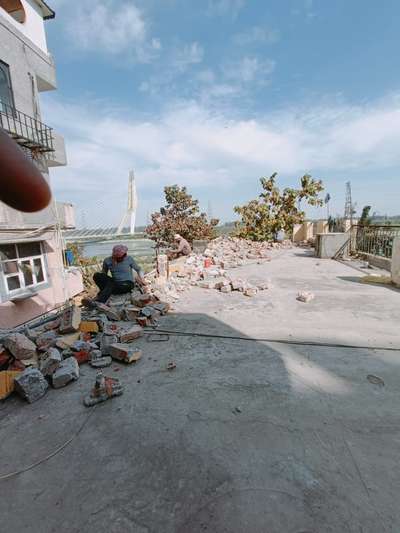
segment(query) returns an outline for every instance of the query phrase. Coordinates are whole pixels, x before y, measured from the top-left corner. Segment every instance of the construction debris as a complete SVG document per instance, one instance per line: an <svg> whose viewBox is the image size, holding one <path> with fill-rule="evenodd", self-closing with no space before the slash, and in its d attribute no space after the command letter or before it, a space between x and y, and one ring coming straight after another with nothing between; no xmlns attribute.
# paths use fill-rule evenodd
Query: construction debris
<svg viewBox="0 0 400 533"><path fill-rule="evenodd" d="M51 377L58 368L63 360L62 356L60 352L57 348L51 347L43 356L40 361L39 365L39 369L45 377Z"/></svg>
<svg viewBox="0 0 400 533"><path fill-rule="evenodd" d="M79 367L77 359L73 356L63 360L52 376L52 384L54 388L60 388L65 386L69 383L78 379L79 377Z"/></svg>
<svg viewBox="0 0 400 533"><path fill-rule="evenodd" d="M0 401L6 398L13 392L15 388L15 384L14 382L15 378L21 374L21 371L15 371L5 370L0 372Z"/></svg>
<svg viewBox="0 0 400 533"><path fill-rule="evenodd" d="M112 358L108 356L103 356L100 350L93 350L91 353L90 365L94 368L103 368L111 365L112 363Z"/></svg>
<svg viewBox="0 0 400 533"><path fill-rule="evenodd" d="M112 358L123 362L128 364L135 363L142 357L142 351L133 347L129 344L119 343L110 345L110 354Z"/></svg>
<svg viewBox="0 0 400 533"><path fill-rule="evenodd" d="M72 333L78 331L81 321L81 309L76 306L72 306L65 310L61 318L61 323L59 329L60 334Z"/></svg>
<svg viewBox="0 0 400 533"><path fill-rule="evenodd" d="M4 346L8 349L15 358L20 360L33 359L36 355L36 345L24 335L20 333L14 333L5 337L3 341Z"/></svg>
<svg viewBox="0 0 400 533"><path fill-rule="evenodd" d="M277 248L286 248L292 245L288 240L282 243L256 242L226 236L222 236L208 243L206 248L198 247L199 253L181 258L169 264L169 278L165 275L159 276L156 271L146 277L152 294L161 301L172 303L180 298L179 294L195 286L206 289L214 289L224 293L229 293L236 290L247 296L255 296L258 291L272 289L272 284L270 280L255 286L248 282L239 278L233 279L228 274L226 270L242 266L247 262L253 260L260 264L270 261L270 250ZM133 301L138 307L142 305L140 298ZM158 259L158 269L162 268Z"/></svg>
<svg viewBox="0 0 400 533"><path fill-rule="evenodd" d="M28 368L14 379L15 389L20 395L30 403L32 403L38 400L45 395L49 387L48 383L42 373L38 369Z"/></svg>
<svg viewBox="0 0 400 533"><path fill-rule="evenodd" d="M314 293L305 291L300 291L298 294L296 299L299 301L306 303L308 303L314 299L315 297Z"/></svg>
<svg viewBox="0 0 400 533"><path fill-rule="evenodd" d="M117 378L105 377L100 370L96 376L95 384L89 396L84 399L84 406L90 407L116 396L122 395L123 391L122 386Z"/></svg>

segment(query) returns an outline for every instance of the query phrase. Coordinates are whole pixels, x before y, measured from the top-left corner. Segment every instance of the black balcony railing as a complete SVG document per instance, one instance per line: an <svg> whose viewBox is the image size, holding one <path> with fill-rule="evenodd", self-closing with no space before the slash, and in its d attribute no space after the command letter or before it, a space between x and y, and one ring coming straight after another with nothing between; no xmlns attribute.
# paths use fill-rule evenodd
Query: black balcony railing
<svg viewBox="0 0 400 533"><path fill-rule="evenodd" d="M4 129L18 144L34 152L44 153L54 151L53 142L52 129L40 121L24 113L5 103L0 100L0 127Z"/></svg>

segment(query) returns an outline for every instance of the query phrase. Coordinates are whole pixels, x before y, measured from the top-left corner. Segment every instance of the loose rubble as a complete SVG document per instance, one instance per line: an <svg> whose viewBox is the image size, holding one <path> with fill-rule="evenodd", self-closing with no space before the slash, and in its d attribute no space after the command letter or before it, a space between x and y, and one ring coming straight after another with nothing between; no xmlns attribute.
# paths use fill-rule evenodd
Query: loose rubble
<svg viewBox="0 0 400 533"><path fill-rule="evenodd" d="M187 257L183 257L167 265L165 255L158 255L157 271L147 276L151 293L159 299L173 304L180 298L180 294L194 286L206 289L215 289L226 295L236 290L249 297L253 297L260 291L264 291L273 288L270 281L255 285L245 280L233 277L227 273L227 269L232 269L242 266L249 261L256 260L258 264L270 261L270 251L277 248L287 248L292 245L288 240L282 243L260 242L254 242L226 236L222 236L208 243L207 248L201 247L196 249L204 251L199 253L193 253ZM135 305L140 306L139 300Z"/></svg>
<svg viewBox="0 0 400 533"><path fill-rule="evenodd" d="M299 292L296 299L304 303L308 303L314 299L315 297L314 293L305 291L300 291L302 292Z"/></svg>
<svg viewBox="0 0 400 533"><path fill-rule="evenodd" d="M198 242L197 252L169 263L165 254L157 257L157 271L146 276L147 291L133 290L130 294L112 295L106 303L93 302L89 307L83 309L74 304L65 309L58 318L48 321L37 327L6 334L0 340L0 398L6 398L14 389L30 403L39 399L46 393L50 385L55 389L67 386L80 378L80 366L86 364L96 370L111 366L112 360L128 364L137 363L142 357L142 352L136 343L143 336L144 328L157 326L161 317L167 314L173 303L179 299L181 293L195 286L218 291L224 295L241 292L245 297L255 297L258 292L271 289L273 284L269 281L257 284L229 275L227 270L242 266L245 262L254 260L260 264L270 260L269 254L272 248L287 247L288 243L258 243L225 236L210 242ZM116 395L122 394L122 386L118 381L98 374L95 387L85 401L85 405L92 405ZM176 365L172 360L167 366L168 371L175 369Z"/></svg>
<svg viewBox="0 0 400 533"><path fill-rule="evenodd" d="M122 395L123 389L118 379L104 376L100 370L96 377L95 384L89 396L84 399L84 406L90 407L107 400L115 396Z"/></svg>
<svg viewBox="0 0 400 533"><path fill-rule="evenodd" d="M65 386L72 381L76 381L79 377L79 367L77 359L73 356L71 356L61 362L61 363L52 375L52 384L54 388L60 388Z"/></svg>
<svg viewBox="0 0 400 533"><path fill-rule="evenodd" d="M25 399L30 403L37 401L45 395L49 387L48 383L42 373L38 369L28 368L14 379L15 387L16 391Z"/></svg>

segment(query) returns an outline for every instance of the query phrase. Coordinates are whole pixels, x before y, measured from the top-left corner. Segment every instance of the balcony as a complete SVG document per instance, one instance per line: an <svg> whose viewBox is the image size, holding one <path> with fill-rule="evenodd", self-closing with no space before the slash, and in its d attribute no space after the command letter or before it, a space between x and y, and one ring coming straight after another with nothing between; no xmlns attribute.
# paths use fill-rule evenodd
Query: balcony
<svg viewBox="0 0 400 533"><path fill-rule="evenodd" d="M24 113L5 103L0 100L0 127L4 129L20 146L30 150L33 154L36 153L40 154L54 152L52 129L40 121Z"/></svg>

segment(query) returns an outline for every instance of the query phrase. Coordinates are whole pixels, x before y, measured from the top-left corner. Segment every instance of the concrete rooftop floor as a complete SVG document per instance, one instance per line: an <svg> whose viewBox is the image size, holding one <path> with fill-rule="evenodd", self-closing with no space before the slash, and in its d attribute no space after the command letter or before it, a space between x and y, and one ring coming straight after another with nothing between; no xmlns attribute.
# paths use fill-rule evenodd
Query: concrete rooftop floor
<svg viewBox="0 0 400 533"><path fill-rule="evenodd" d="M256 281L271 279L274 287L252 298L196 288L184 294L172 313L162 319L161 327L180 331L263 338L303 340L362 345L371 348L352 349L288 345L269 342L171 336L167 342L138 341L145 354L136 366L111 365L104 374L119 377L125 386L125 394L89 410L81 402L92 385L96 370L82 365L80 380L62 389L50 391L43 399L29 406L15 396L0 404L0 476L23 468L50 455L68 440L74 439L55 456L26 472L0 482L1 533L103 533L223 533L371 533L400 531L400 423L399 404L400 382L400 352L372 349L378 345L399 347L400 291L388 287L360 284L361 273L341 263L309 257L307 251L295 249L275 252L271 263L250 264L232 271L232 275ZM298 290L313 290L316 299L308 304L295 301ZM378 375L386 384L382 387L368 382L367 374ZM178 367L170 373L165 367L173 359Z"/></svg>

